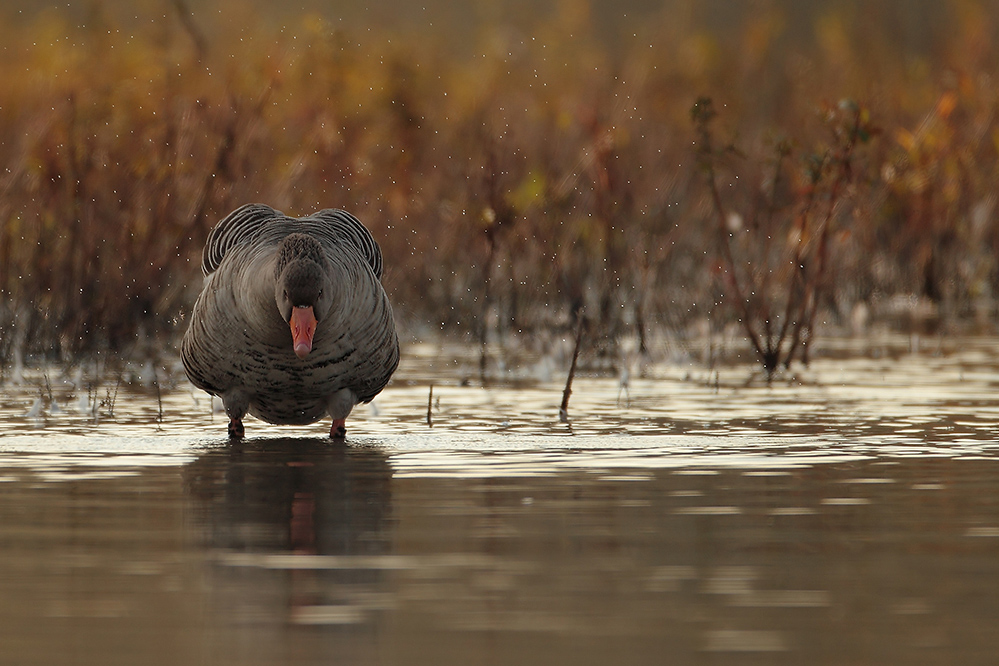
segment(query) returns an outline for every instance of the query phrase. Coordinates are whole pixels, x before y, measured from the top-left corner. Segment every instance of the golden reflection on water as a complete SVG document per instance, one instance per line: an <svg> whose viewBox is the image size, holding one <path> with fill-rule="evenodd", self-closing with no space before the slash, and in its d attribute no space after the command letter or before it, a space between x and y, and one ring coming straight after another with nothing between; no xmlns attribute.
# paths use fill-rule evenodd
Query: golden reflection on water
<svg viewBox="0 0 999 666"><path fill-rule="evenodd" d="M557 422L561 386L517 375L487 386L461 386L426 349L410 358L374 410L360 406L345 446L318 437L326 428L278 428L248 421L249 440L237 446L224 442L225 421L181 382L158 396L147 386L122 386L113 415L53 409L45 393L40 412L27 417L40 393L37 383L0 388L0 503L0 663L157 664L161 663L546 664L773 663L990 663L999 648L994 628L999 612L999 461L992 390L999 379L999 347L971 341L944 355L855 355L819 360L793 384L749 385L731 368L715 383L687 377L691 368L663 365L631 378L626 396L614 379L580 376L574 388L570 426ZM52 396L63 406L81 402L51 369ZM429 383L435 395L432 429L425 422Z"/></svg>
<svg viewBox="0 0 999 666"><path fill-rule="evenodd" d="M737 436L757 444L827 441L855 446L899 446L924 456L923 446L985 445L994 439L999 407L990 397L999 382L999 346L993 340L951 340L947 348L912 355L888 346L856 341L818 357L810 367L767 386L745 365L708 371L688 362L649 364L630 373L626 390L616 377L580 375L573 389L569 425L558 422L562 376L540 381L533 375L538 360L529 356L504 362L483 387L467 361L457 364L440 360L462 351L423 345L410 346L392 385L371 405L359 405L350 419L351 435L381 438L414 434L435 441L443 437L460 440L491 434L525 437L529 449L536 437L574 437L577 441L594 436ZM81 378L79 371L62 376L55 368L29 374L21 386L0 384L0 414L8 425L5 434L55 434L143 438L163 434L187 437L200 432L208 442L224 432L224 415L186 382L177 363L165 363L158 372L164 386L158 393L140 369L124 370L121 384L114 375ZM275 428L252 420L248 422L250 436L322 436L323 426ZM433 384L432 429L426 423L428 395ZM113 414L103 405L115 393Z"/></svg>

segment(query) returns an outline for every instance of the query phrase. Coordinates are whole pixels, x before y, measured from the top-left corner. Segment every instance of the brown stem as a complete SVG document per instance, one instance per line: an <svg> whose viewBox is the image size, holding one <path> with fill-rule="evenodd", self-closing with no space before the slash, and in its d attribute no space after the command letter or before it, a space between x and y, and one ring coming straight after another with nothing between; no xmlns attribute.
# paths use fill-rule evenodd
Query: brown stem
<svg viewBox="0 0 999 666"><path fill-rule="evenodd" d="M432 414L433 392L433 384L431 384L429 388L429 392L427 408L426 421L428 427L433 428Z"/></svg>
<svg viewBox="0 0 999 666"><path fill-rule="evenodd" d="M849 181L852 174L851 165L853 152L859 140L861 125L859 109L854 112L854 116L849 138L837 159L838 171L830 191L829 205L823 222L816 259L816 269L809 284L808 292L805 302L808 309L805 327L807 335L802 342L802 362L807 364L810 344L813 338L814 322L818 307L818 302L825 286L825 275L828 262L829 244L834 213L837 206L841 188Z"/></svg>
<svg viewBox="0 0 999 666"><path fill-rule="evenodd" d="M717 222L717 227L720 241L722 257L729 276L727 282L734 293L734 300L739 311L741 324L754 349L767 371L768 378L772 371L768 366L768 356L763 347L759 334L752 328L750 312L737 277L735 263L730 244L730 235L727 229L723 205L716 181L710 131L706 128L710 115L699 120L700 145L697 150L701 155L705 176Z"/></svg>
<svg viewBox="0 0 999 666"><path fill-rule="evenodd" d="M571 392L571 387L576 370L581 344L585 322L583 311L579 310L578 321L573 354L565 388L563 392L563 396L559 411L559 420L563 423L568 423L568 405Z"/></svg>
<svg viewBox="0 0 999 666"><path fill-rule="evenodd" d="M811 186L806 199L805 205L799 215L799 234L794 253L791 282L781 332L782 340L793 322L793 330L787 354L784 360L784 368L789 368L801 339L801 333L804 326L807 294L807 285L805 281L804 256L805 239L807 234L808 223L815 200L815 195L821 174L825 167L826 158L823 158L823 163L813 172ZM797 299L793 296L798 293Z"/></svg>
<svg viewBox="0 0 999 666"><path fill-rule="evenodd" d="M768 359L772 357L776 368L786 332L786 326L782 326L778 336L773 336L773 325L770 307L766 297L769 292L769 266L770 246L772 236L773 222L783 160L787 153L785 142L780 142L777 147L777 158L775 162L772 187L767 205L766 234L766 240L762 256L765 263L761 279L760 292L764 297L762 301L765 308L764 317L764 327Z"/></svg>

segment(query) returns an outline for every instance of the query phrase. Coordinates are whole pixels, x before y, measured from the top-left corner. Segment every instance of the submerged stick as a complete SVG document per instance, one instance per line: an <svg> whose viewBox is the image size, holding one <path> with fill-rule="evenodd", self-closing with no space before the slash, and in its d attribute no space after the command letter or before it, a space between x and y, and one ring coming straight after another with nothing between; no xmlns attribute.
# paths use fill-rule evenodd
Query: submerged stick
<svg viewBox="0 0 999 666"><path fill-rule="evenodd" d="M163 417L163 408L160 384L158 380L158 376L155 365L153 367L153 380L156 391L158 407L158 415L157 422L162 425Z"/></svg>
<svg viewBox="0 0 999 666"><path fill-rule="evenodd" d="M578 316L578 321L574 349L568 376L561 404L559 410L559 420L563 423L568 423L568 404L571 393L571 387L577 366L577 362L580 350L584 324L584 318L581 311Z"/></svg>
<svg viewBox="0 0 999 666"><path fill-rule="evenodd" d="M430 384L427 408L426 420L428 427L433 428L432 413L433 389L433 384Z"/></svg>

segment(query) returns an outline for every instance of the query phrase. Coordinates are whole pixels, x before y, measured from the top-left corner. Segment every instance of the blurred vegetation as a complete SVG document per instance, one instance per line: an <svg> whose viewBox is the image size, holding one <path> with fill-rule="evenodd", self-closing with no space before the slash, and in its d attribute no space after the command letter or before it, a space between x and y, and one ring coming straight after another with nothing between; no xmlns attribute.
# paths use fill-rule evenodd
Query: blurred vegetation
<svg viewBox="0 0 999 666"><path fill-rule="evenodd" d="M868 111L847 99L823 112L830 130L830 144L820 152L797 156L798 168L787 173L787 162L795 156L793 143L783 138L776 142L772 170L753 184L761 193L747 201L749 229L744 215L726 204L719 187L718 164L729 153L739 153L732 144L717 150L711 125L717 115L711 98L700 98L694 104L690 113L697 129L697 152L715 216L719 251L715 273L720 279L720 291L727 295L748 340L769 380L781 366L788 368L796 357L807 363L818 311L824 296L836 296L828 277L838 210L853 181L856 151L877 133Z"/></svg>
<svg viewBox="0 0 999 666"><path fill-rule="evenodd" d="M212 224L237 205L258 200L296 216L334 205L358 214L381 243L387 262L385 282L405 332L459 331L483 341L512 332L566 334L584 311L593 343L610 354L624 335L648 349L651 332L685 335L740 326L757 343L767 370L802 356L815 328L927 318L929 326L993 328L999 283L996 187L999 146L994 7L984 0L941 3L816 3L804 17L792 2L746 2L720 26L706 24L702 2L666 0L660 10L608 24L584 0L567 0L514 21L485 20L456 37L453 31L341 23L317 12L273 17L234 0L203 5L165 0L123 16L92 3L85 18L54 9L6 19L0 31L0 361L15 351L70 356L81 351L177 338L200 285L200 248ZM710 178L691 107L701 97L712 99ZM863 124L865 137L846 146L842 132ZM920 20L894 21L907 8L933 12Z"/></svg>

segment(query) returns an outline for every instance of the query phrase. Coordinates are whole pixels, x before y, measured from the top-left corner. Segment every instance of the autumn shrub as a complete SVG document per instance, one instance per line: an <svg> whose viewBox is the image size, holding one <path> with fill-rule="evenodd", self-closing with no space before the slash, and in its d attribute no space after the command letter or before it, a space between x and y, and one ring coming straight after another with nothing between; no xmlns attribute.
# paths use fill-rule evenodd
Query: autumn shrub
<svg viewBox="0 0 999 666"><path fill-rule="evenodd" d="M994 258L999 244L993 187L997 161L994 60L984 1L940 5L935 15L950 35L915 55L899 33L872 34L873 20L829 2L804 24L793 3L765 3L722 31L709 29L692 0L669 0L660 12L620 23L610 40L585 2L567 1L516 23L483 23L456 48L446 32L346 26L319 16L247 12L241 0L220 0L138 21L100 14L80 26L55 9L0 29L0 335L0 359L19 344L26 351L68 356L87 349L173 344L200 286L199 252L210 225L242 202L262 201L295 216L333 205L355 212L373 232L386 256L385 283L406 336L458 332L484 344L511 334L569 334L584 312L590 344L614 356L617 341L631 336L648 350L652 334L682 335L740 319L716 280L718 210L704 186L689 109L699 96L710 96L720 114L716 135L745 153L744 165L760 165L737 182L731 169L716 183L724 200L750 224L779 198L786 220L807 187L807 165L797 158L785 162L776 195L769 160L783 137L794 138L794 155L821 155L830 142L822 110L854 98L881 129L835 214L837 273L825 278L809 335L857 303L887 314L898 298L928 302L954 326L970 313L989 323L999 276ZM747 246L742 260L760 260Z"/></svg>
<svg viewBox="0 0 999 666"><path fill-rule="evenodd" d="M840 311L833 285L843 277L837 270L839 238L851 231L850 205L864 194L855 186L866 181L856 153L877 133L868 111L849 99L821 111L830 134L819 152L800 151L791 138L777 139L769 164L756 166L742 183L721 193L722 162L744 157L734 144L718 146L712 127L717 113L710 98L699 98L690 112L697 134L697 151L712 209L716 236L714 272L718 279L718 289L745 334L769 381L780 367L788 368L796 358L807 364L818 311L824 304Z"/></svg>

